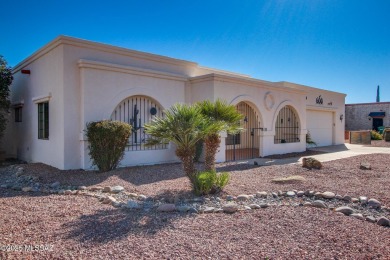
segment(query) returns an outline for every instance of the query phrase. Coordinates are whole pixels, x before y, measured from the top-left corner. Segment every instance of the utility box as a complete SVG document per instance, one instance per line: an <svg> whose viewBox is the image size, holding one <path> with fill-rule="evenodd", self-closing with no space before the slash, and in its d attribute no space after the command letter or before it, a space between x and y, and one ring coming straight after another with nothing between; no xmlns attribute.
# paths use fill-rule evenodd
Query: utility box
<svg viewBox="0 0 390 260"><path fill-rule="evenodd" d="M371 134L370 130L363 130L361 131L350 131L350 136L349 141L350 139L350 144L371 144Z"/></svg>

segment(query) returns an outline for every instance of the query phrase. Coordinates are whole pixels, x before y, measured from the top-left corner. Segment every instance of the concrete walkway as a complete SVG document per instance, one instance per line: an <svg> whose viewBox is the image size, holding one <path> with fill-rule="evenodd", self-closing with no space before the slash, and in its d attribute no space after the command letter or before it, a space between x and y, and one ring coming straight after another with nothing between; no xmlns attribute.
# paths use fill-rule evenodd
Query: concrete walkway
<svg viewBox="0 0 390 260"><path fill-rule="evenodd" d="M351 144L346 144L330 146L323 147L309 148L314 151L326 152L324 154L310 155L312 156L295 157L283 159L277 159L257 158L249 160L248 161L249 164L254 164L255 160L258 165L266 166L267 165L279 165L297 163L301 163L303 157L312 157L322 162L330 161L359 155L368 154L381 153L390 154L390 147L374 147L361 145Z"/></svg>

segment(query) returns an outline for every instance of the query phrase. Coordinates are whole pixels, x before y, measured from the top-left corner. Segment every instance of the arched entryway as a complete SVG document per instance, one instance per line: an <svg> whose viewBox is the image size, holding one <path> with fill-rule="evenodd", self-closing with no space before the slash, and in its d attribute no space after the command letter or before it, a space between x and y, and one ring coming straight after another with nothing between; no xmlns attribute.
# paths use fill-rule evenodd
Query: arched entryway
<svg viewBox="0 0 390 260"><path fill-rule="evenodd" d="M164 115L162 106L156 101L148 96L137 95L135 96L131 96L127 98L120 102L114 110L111 115L111 120L115 120L125 122L132 126L132 133L130 137L127 149L129 151L155 150L160 149L166 149L168 145L163 143L151 146L146 146L145 144L149 137L144 130L144 125L152 121L155 116L163 117Z"/></svg>
<svg viewBox="0 0 390 260"><path fill-rule="evenodd" d="M275 133L274 142L275 144L286 143L291 143L300 142L300 129L299 118L293 107L288 105L282 108L279 112L275 124Z"/></svg>
<svg viewBox="0 0 390 260"><path fill-rule="evenodd" d="M247 159L259 157L260 138L261 124L259 116L256 112L251 105L245 102L241 102L236 105L236 109L245 117L240 123L242 128L245 130L239 134L233 135L228 134L226 141L226 161L230 161Z"/></svg>

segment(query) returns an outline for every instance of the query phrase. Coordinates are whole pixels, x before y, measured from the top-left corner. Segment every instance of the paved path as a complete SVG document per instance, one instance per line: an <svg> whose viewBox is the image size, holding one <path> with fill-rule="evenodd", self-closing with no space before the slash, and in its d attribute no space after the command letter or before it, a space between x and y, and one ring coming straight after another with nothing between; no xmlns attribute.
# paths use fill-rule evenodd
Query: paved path
<svg viewBox="0 0 390 260"><path fill-rule="evenodd" d="M361 145L349 144L345 143L347 144L322 147L312 148L310 150L325 152L324 154L312 155L309 157L313 157L322 162L330 161L364 154L383 153L390 154L390 147L374 147ZM255 160L259 165L279 165L295 163L301 163L303 157L291 157L293 158L279 159L274 159L258 158L249 160L248 163L253 164Z"/></svg>

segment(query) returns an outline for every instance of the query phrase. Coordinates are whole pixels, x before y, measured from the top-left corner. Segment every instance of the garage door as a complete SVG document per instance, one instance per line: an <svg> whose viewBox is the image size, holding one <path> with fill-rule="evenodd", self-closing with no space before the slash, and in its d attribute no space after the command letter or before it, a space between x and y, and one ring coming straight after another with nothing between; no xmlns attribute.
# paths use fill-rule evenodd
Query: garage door
<svg viewBox="0 0 390 260"><path fill-rule="evenodd" d="M307 110L307 128L310 132L312 140L316 142L318 146L327 146L333 144L333 113L331 112L321 111Z"/></svg>

